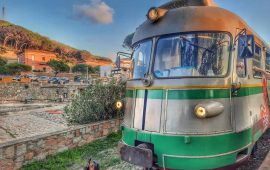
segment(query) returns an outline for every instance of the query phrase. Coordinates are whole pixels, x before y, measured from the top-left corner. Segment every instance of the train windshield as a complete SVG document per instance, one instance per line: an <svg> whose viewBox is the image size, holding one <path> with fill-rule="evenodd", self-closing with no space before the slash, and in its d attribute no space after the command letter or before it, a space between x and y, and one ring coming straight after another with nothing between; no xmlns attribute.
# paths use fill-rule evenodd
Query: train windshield
<svg viewBox="0 0 270 170"><path fill-rule="evenodd" d="M224 76L227 74L229 66L229 60L231 43L231 39L229 35L225 33L192 33L190 34L185 34L177 35L161 38L158 40L156 49L154 71L155 76L160 78L173 77L219 77Z"/></svg>
<svg viewBox="0 0 270 170"><path fill-rule="evenodd" d="M151 52L152 46L152 41L149 40L149 41L144 42L136 46L133 55L133 79L141 79L145 77L145 75L148 71L150 63Z"/></svg>

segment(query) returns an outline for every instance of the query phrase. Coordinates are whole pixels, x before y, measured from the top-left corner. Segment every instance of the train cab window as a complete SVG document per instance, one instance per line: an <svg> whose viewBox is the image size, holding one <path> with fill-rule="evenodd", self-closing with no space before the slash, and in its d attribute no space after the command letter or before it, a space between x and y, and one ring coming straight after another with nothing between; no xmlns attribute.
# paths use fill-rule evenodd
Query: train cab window
<svg viewBox="0 0 270 170"><path fill-rule="evenodd" d="M255 66L259 68L262 68L261 60L262 58L262 50L260 46L256 44L255 47L255 54L253 60L253 66ZM262 78L262 73L260 72L254 72L253 75L254 78L260 78L258 79Z"/></svg>
<svg viewBox="0 0 270 170"><path fill-rule="evenodd" d="M192 33L190 34L181 34L181 35L165 37L158 40L156 50L154 70L154 75L159 78L182 77L221 77L226 75L228 71L231 42L231 39L229 35L225 33Z"/></svg>
<svg viewBox="0 0 270 170"><path fill-rule="evenodd" d="M150 63L151 50L152 46L152 41L146 41L136 46L134 50L133 57L133 79L140 79L145 77L145 75L148 71Z"/></svg>
<svg viewBox="0 0 270 170"><path fill-rule="evenodd" d="M270 72L270 53L268 52L266 52L265 64L265 68L267 72Z"/></svg>

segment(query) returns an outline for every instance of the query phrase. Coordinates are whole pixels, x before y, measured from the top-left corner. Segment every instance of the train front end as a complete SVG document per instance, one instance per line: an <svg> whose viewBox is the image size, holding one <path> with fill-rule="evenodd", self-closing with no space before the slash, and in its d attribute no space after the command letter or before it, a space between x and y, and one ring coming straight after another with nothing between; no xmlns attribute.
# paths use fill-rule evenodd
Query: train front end
<svg viewBox="0 0 270 170"><path fill-rule="evenodd" d="M231 24L238 23L233 14L218 7L206 6L189 6L162 11L149 11L149 19L137 29L133 39L133 76L127 85L125 118L122 127L122 140L119 144L120 153L123 160L136 165L147 168L176 169L212 169L224 167L240 162L245 159L250 151L251 130L248 129L238 133L234 132L231 98L232 69L231 67L233 55L232 51L233 41L232 31L226 26L229 17ZM159 21L151 21L155 14L165 14Z"/></svg>

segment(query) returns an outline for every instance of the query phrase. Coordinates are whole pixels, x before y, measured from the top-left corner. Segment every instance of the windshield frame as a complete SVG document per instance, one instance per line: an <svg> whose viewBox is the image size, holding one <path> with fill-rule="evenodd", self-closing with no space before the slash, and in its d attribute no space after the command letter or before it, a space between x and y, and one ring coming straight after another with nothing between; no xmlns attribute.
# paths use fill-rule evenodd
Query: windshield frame
<svg viewBox="0 0 270 170"><path fill-rule="evenodd" d="M193 32L184 32L169 34L158 36L157 35L156 40L154 44L155 45L153 55L153 59L151 69L152 67L151 72L155 79L175 79L192 78L224 78L228 77L231 73L232 65L231 67L232 60L233 42L233 37L231 33L226 31L195 31ZM229 59L227 73L223 75L219 76L184 76L166 77L160 77L156 76L155 71L155 62L157 53L157 49L158 41L163 38L169 38L174 36L178 36L190 34L195 34L198 33L222 33L227 34L230 38L230 49L228 59Z"/></svg>
<svg viewBox="0 0 270 170"><path fill-rule="evenodd" d="M151 49L149 59L149 63L148 70L145 72L148 73L150 72L152 75L152 68L150 68L154 65L152 65L153 61L152 62L153 58L152 60L153 56L153 52L155 45L156 42L154 37L150 37L152 38L143 39L145 40L140 41L133 45L133 51L131 55L132 65L133 68L133 64L134 56L133 56L135 52L135 49L141 44L148 42L148 41L151 42ZM134 67L132 70L132 77L126 81L132 81L141 80L144 78L133 78L134 71Z"/></svg>

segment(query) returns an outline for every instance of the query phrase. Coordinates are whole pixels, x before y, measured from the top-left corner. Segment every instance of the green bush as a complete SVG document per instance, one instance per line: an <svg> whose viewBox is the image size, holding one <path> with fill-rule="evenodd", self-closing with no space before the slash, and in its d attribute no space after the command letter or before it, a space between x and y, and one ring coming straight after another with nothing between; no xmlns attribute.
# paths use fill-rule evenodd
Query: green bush
<svg viewBox="0 0 270 170"><path fill-rule="evenodd" d="M32 70L32 67L31 66L19 63L9 63L11 64L6 64L4 67L7 69L5 70L9 72L13 75L18 75L22 73L20 72L27 72Z"/></svg>
<svg viewBox="0 0 270 170"><path fill-rule="evenodd" d="M124 109L118 110L115 104L118 100L124 101L125 95L125 82L116 82L114 79L107 84L103 84L98 82L86 88L86 89L73 99L73 100L69 105L65 107L65 113L64 115L68 122L74 124L85 124L93 122L111 119L123 115Z"/></svg>

